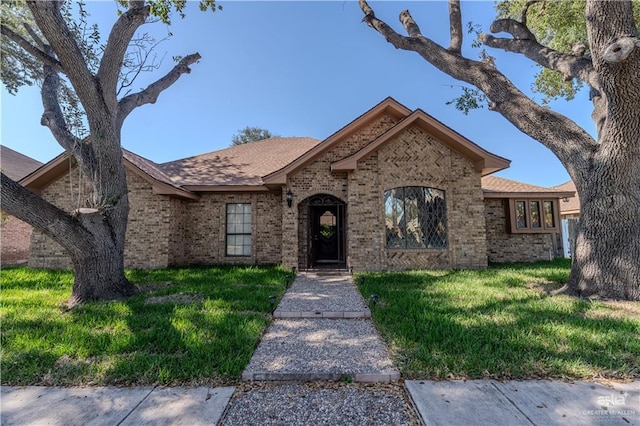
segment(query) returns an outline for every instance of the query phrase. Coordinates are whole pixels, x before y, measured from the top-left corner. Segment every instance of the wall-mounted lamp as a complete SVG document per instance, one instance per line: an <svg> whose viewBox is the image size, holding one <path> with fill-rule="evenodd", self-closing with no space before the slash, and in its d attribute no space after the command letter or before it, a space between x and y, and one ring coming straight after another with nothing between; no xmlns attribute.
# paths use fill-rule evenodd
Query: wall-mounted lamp
<svg viewBox="0 0 640 426"><path fill-rule="evenodd" d="M293 198L293 194L290 188L287 190L286 197L286 201L289 208L293 207L292 206Z"/></svg>
<svg viewBox="0 0 640 426"><path fill-rule="evenodd" d="M569 202L569 198L567 197L563 197L562 200L563 202L567 203Z"/></svg>

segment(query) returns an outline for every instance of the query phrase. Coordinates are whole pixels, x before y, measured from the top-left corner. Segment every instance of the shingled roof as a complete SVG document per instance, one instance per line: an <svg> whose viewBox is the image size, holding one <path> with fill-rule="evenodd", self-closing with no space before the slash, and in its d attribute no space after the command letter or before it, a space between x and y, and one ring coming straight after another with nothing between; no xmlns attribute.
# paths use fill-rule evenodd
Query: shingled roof
<svg viewBox="0 0 640 426"><path fill-rule="evenodd" d="M279 137L257 141L158 165L161 171L175 184L185 187L226 186L255 186L263 184L262 177L281 169L320 143L317 139L306 137Z"/></svg>
<svg viewBox="0 0 640 426"><path fill-rule="evenodd" d="M17 181L30 174L42 165L42 163L32 158L18 152L3 145L0 145L0 167L3 173L13 180Z"/></svg>
<svg viewBox="0 0 640 426"><path fill-rule="evenodd" d="M551 188L532 185L512 180L495 176L483 176L481 179L481 186L483 190L485 198L509 198L522 196L523 197L535 195L537 197L550 197L557 198L572 197L574 192L563 189L555 188Z"/></svg>
<svg viewBox="0 0 640 426"><path fill-rule="evenodd" d="M575 195L572 197L567 197L560 205L560 210L562 215L575 214L580 214L580 199L576 189L575 183L571 180L565 183L554 187L559 190L574 191Z"/></svg>

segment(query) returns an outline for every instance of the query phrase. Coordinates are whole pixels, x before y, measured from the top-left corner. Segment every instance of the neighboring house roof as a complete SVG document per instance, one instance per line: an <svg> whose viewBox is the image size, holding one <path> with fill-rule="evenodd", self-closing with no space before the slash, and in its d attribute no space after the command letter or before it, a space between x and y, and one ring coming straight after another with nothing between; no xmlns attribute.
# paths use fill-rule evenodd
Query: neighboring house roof
<svg viewBox="0 0 640 426"><path fill-rule="evenodd" d="M17 181L28 175L41 166L42 166L42 163L3 145L0 145L0 168L4 174L13 180Z"/></svg>
<svg viewBox="0 0 640 426"><path fill-rule="evenodd" d="M204 190L212 186L259 186L263 185L262 177L270 174L289 164L321 142L317 139L305 137L277 137L235 146L221 150L162 164L158 166L170 179L173 183L189 189Z"/></svg>
<svg viewBox="0 0 640 426"><path fill-rule="evenodd" d="M561 198L573 196L574 192L562 189L544 187L527 184L512 180L495 176L483 176L481 179L481 186L483 190L485 198L504 198L527 197L534 195L537 197Z"/></svg>
<svg viewBox="0 0 640 426"><path fill-rule="evenodd" d="M580 214L580 199L575 186L574 182L571 180L566 183L553 187L560 190L571 191L575 192L575 196L565 198L560 204L561 215Z"/></svg>

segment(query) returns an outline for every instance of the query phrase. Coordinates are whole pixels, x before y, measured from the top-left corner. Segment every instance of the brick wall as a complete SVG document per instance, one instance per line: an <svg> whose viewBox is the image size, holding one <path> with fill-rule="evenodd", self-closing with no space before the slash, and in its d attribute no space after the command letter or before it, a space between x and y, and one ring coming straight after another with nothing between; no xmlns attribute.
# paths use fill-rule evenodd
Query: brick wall
<svg viewBox="0 0 640 426"><path fill-rule="evenodd" d="M130 210L125 245L125 267L130 268L162 268L170 265L169 250L169 237L172 231L171 227L172 219L172 201L169 197L152 194L152 185L136 174L128 172L127 177ZM29 258L29 266L36 268L62 269L71 267L70 259L62 247L54 241L35 229L31 238L31 250ZM78 208L78 184L79 180L77 170L73 169L70 173L66 174L43 190L42 197L68 212Z"/></svg>
<svg viewBox="0 0 640 426"><path fill-rule="evenodd" d="M279 193L213 193L203 194L200 200L186 202L186 212L187 222L185 250L188 254L187 264L276 264L281 263L282 257L282 209ZM251 203L253 224L252 229L253 240L252 255L248 257L226 256L226 207L227 203Z"/></svg>
<svg viewBox="0 0 640 426"><path fill-rule="evenodd" d="M397 123L397 119L387 114L382 115L351 135L339 144L328 151L290 177L288 184L294 194L294 205L291 209L286 206L283 189L281 203L283 210L282 234L283 238L282 249L282 263L286 266L298 265L298 267L305 267L305 253L300 257L300 250L307 250L303 242L307 240L299 233L304 233L307 222L301 223L299 204L315 194L329 194L345 202L348 200L349 184L347 173L343 172L331 173L330 164L344 158L356 152ZM349 228L350 206L348 205L346 210L347 220L346 234L350 234ZM349 255L349 247L347 247L347 258Z"/></svg>
<svg viewBox="0 0 640 426"><path fill-rule="evenodd" d="M3 217L0 226L0 243L1 249L0 262L3 266L12 265L23 264L27 262L29 257L29 250L32 231L32 227L26 223L12 216L5 216L3 212Z"/></svg>
<svg viewBox="0 0 640 426"><path fill-rule="evenodd" d="M506 199L484 199L487 228L487 253L489 262L494 262L498 263L507 262L529 262L543 260L550 260L550 255L554 257L554 245L553 239L557 237L557 234L511 234L507 232L507 220Z"/></svg>
<svg viewBox="0 0 640 426"><path fill-rule="evenodd" d="M355 270L468 267L473 268L487 266L485 235L484 211L480 186L480 176L471 162L440 143L417 127L410 127L379 149L377 153L360 162L357 170L352 173L349 179L349 236L348 240L350 261ZM444 249L387 249L384 224L384 191L402 186L427 186L444 190L447 205L448 247Z"/></svg>

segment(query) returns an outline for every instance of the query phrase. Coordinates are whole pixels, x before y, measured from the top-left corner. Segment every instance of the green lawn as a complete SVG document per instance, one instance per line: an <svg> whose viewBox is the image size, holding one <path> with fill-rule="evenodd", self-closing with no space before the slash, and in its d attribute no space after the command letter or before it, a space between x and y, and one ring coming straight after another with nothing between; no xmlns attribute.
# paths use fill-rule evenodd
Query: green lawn
<svg viewBox="0 0 640 426"><path fill-rule="evenodd" d="M71 311L65 311L62 306L71 293L72 273L64 271L42 271L25 268L3 269L0 307L1 331L1 381L3 385L198 385L226 383L236 381L251 357L261 335L271 321L269 295L276 295L279 301L285 289L285 276L288 272L281 268L215 267L128 272L128 277L146 291L125 301L87 303Z"/></svg>
<svg viewBox="0 0 640 426"><path fill-rule="evenodd" d="M406 378L422 379L473 378L538 378L543 377L583 379L605 378L627 379L640 377L640 302L592 302L562 295L549 296L546 291L559 288L568 277L571 262L564 260L543 263L494 266L484 271L422 271L399 273L364 273L364 283L359 283L360 290L367 299L373 294L379 295L379 301L372 311L374 322L391 349L396 362Z"/></svg>

